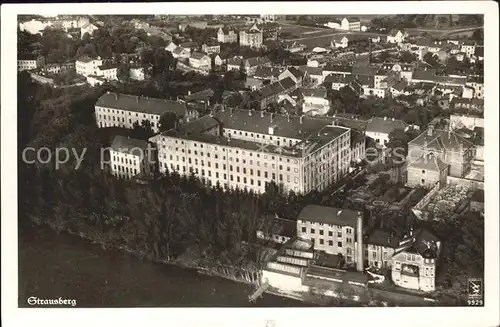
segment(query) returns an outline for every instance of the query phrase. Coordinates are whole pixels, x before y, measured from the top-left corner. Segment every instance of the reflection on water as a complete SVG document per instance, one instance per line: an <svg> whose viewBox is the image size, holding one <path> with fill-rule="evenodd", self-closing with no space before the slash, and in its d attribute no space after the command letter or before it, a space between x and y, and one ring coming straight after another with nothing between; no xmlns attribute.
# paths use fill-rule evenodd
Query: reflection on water
<svg viewBox="0 0 500 327"><path fill-rule="evenodd" d="M251 286L215 277L201 275L192 270L152 263L126 253L101 249L98 245L91 244L74 236L56 233L46 229L31 229L20 233L19 238L19 307L28 307L27 298L34 296L43 299L60 298L77 300L77 307L235 307L262 306L266 307L311 306L301 302L269 295L265 295L253 304L248 302Z"/></svg>

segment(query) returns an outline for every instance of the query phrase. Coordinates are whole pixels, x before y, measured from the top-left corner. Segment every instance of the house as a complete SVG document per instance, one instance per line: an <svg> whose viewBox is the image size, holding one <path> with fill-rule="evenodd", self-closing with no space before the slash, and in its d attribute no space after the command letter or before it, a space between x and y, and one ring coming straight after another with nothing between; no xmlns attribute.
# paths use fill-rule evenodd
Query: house
<svg viewBox="0 0 500 327"><path fill-rule="evenodd" d="M268 80L272 82L278 80L278 76L280 75L280 69L266 66L258 66L255 71L255 72L252 77L256 79L263 80Z"/></svg>
<svg viewBox="0 0 500 327"><path fill-rule="evenodd" d="M406 33L405 33L400 30L394 30L393 28L387 36L387 43L394 43L399 44L405 41L406 35L407 37Z"/></svg>
<svg viewBox="0 0 500 327"><path fill-rule="evenodd" d="M153 159L154 147L146 141L118 135L114 137L114 138L109 151L110 160L110 164L109 166L112 174L117 177L128 179L150 176L154 171L155 167Z"/></svg>
<svg viewBox="0 0 500 327"><path fill-rule="evenodd" d="M282 80L286 78L291 78L293 81L297 86L301 86L303 82L304 75L301 71L294 67L289 67L279 75L278 80Z"/></svg>
<svg viewBox="0 0 500 327"><path fill-rule="evenodd" d="M334 48L347 48L348 46L348 38L345 36L334 36L332 39L331 43L331 47Z"/></svg>
<svg viewBox="0 0 500 327"><path fill-rule="evenodd" d="M188 42L184 42L179 45L182 48L189 51L190 52L197 50L198 46L199 45L195 42L189 41Z"/></svg>
<svg viewBox="0 0 500 327"><path fill-rule="evenodd" d="M255 48L259 48L262 47L263 39L263 34L262 30L258 29L256 25L254 24L250 29L246 30L240 31L239 35L240 37L239 42L240 46L246 46Z"/></svg>
<svg viewBox="0 0 500 327"><path fill-rule="evenodd" d="M88 33L90 35L92 35L94 31L98 29L99 28L95 25L91 23L88 23L84 25L80 28L81 39L84 35Z"/></svg>
<svg viewBox="0 0 500 327"><path fill-rule="evenodd" d="M236 70L240 70L243 64L243 59L239 57L232 57L234 58L229 58L227 61L227 71Z"/></svg>
<svg viewBox="0 0 500 327"><path fill-rule="evenodd" d="M237 34L232 30L224 30L223 28L219 28L218 32L217 33L217 41L220 43L236 43L237 41ZM227 31L227 35L226 33Z"/></svg>
<svg viewBox="0 0 500 327"><path fill-rule="evenodd" d="M366 136L371 137L377 144L381 145L385 148L386 144L390 141L389 137L390 133L396 130L404 130L404 131L408 128L407 124L403 121L392 118L382 117L372 117L368 122L365 132Z"/></svg>
<svg viewBox="0 0 500 327"><path fill-rule="evenodd" d="M475 98L469 99L461 99L457 97L453 98L451 103L452 109L455 113L457 111L461 111L465 110L468 111L483 112L484 110L484 99Z"/></svg>
<svg viewBox="0 0 500 327"><path fill-rule="evenodd" d="M484 98L484 79L483 77L475 76L469 76L467 79L466 84L465 86L470 88L473 90L471 98L475 98L482 99Z"/></svg>
<svg viewBox="0 0 500 327"><path fill-rule="evenodd" d="M262 218L262 225L266 227L258 229L256 233L257 239L264 241L270 241L279 244L283 244L287 242L292 238L296 236L296 221L289 219L281 218L276 215L273 216L269 215Z"/></svg>
<svg viewBox="0 0 500 327"><path fill-rule="evenodd" d="M380 228L374 228L363 234L365 247L364 252L364 258L368 268L372 267L386 269L392 267L392 258L395 251L399 244L400 237L394 233L394 231L385 230Z"/></svg>
<svg viewBox="0 0 500 327"><path fill-rule="evenodd" d="M171 42L173 41L169 42L165 48L165 50L172 53L178 46L173 42Z"/></svg>
<svg viewBox="0 0 500 327"><path fill-rule="evenodd" d="M308 114L313 116L318 115L326 115L330 109L330 102L327 96L327 90L324 86L319 88L303 88L299 89L301 94L302 102L302 110L304 114Z"/></svg>
<svg viewBox="0 0 500 327"><path fill-rule="evenodd" d="M404 95L404 91L408 84L405 80L402 80L397 83L390 88L390 91L393 97L397 97L401 95Z"/></svg>
<svg viewBox="0 0 500 327"><path fill-rule="evenodd" d="M361 23L359 19L360 18L351 17L350 18L346 18L342 19L341 24L341 29L351 31L355 31L360 32L361 30Z"/></svg>
<svg viewBox="0 0 500 327"><path fill-rule="evenodd" d="M463 177L469 173L475 156L475 149L474 144L453 131L449 127L445 129L438 129L432 121L427 130L409 142L407 159L408 165L407 170L408 174L406 183L410 186L416 186L431 187L437 182L446 182L446 176Z"/></svg>
<svg viewBox="0 0 500 327"><path fill-rule="evenodd" d="M188 95L184 97L184 99L189 105L189 103L201 105L206 110L211 103L212 98L214 95L214 91L209 88L204 90L194 93L191 94L191 91L188 91Z"/></svg>
<svg viewBox="0 0 500 327"><path fill-rule="evenodd" d="M188 49L185 49L181 47L177 47L172 51L172 55L174 58L178 58L187 59L190 57L191 53Z"/></svg>
<svg viewBox="0 0 500 327"><path fill-rule="evenodd" d="M467 58L471 58L475 53L475 49L476 45L475 42L471 41L467 41L462 44L461 47L460 51L464 53Z"/></svg>
<svg viewBox="0 0 500 327"><path fill-rule="evenodd" d="M329 75L333 74L338 75L344 75L342 76L350 75L352 74L352 70L353 68L349 66L338 66L328 65L324 67L323 66L323 71L322 73L324 78L325 78Z"/></svg>
<svg viewBox="0 0 500 327"><path fill-rule="evenodd" d="M331 89L335 90L339 90L344 87L348 85L353 81L355 80L355 77L351 75L346 75L330 74L326 78L325 77L324 84L331 85Z"/></svg>
<svg viewBox="0 0 500 327"><path fill-rule="evenodd" d="M412 232L406 237L401 240L392 257L392 261L391 278L394 284L404 288L423 291L430 292L435 290L435 281L437 261L441 251L441 243L438 238L426 229L419 229L414 233Z"/></svg>
<svg viewBox="0 0 500 327"><path fill-rule="evenodd" d="M247 75L251 75L254 74L257 68L262 66L271 67L272 63L269 58L265 57L253 57L255 58L251 58L245 59L243 60L243 64L245 71Z"/></svg>
<svg viewBox="0 0 500 327"><path fill-rule="evenodd" d="M193 52L190 57L189 59L189 63L191 67L199 69L208 71L212 68L212 64L211 59L208 55L202 53L194 52Z"/></svg>
<svg viewBox="0 0 500 327"><path fill-rule="evenodd" d="M278 103L280 96L291 92L295 90L297 86L293 80L289 77L287 77L263 87L259 90L255 91L255 95L258 97L261 110L273 103Z"/></svg>
<svg viewBox="0 0 500 327"><path fill-rule="evenodd" d="M57 74L70 70L75 69L75 63L71 62L67 62L69 63L57 64L47 64L43 66L43 71L44 71L49 74Z"/></svg>
<svg viewBox="0 0 500 327"><path fill-rule="evenodd" d="M40 68L44 66L45 64L45 58L42 56L37 55L33 54L20 54L18 57L17 65L18 67L18 71L31 70Z"/></svg>
<svg viewBox="0 0 500 327"><path fill-rule="evenodd" d="M75 65L77 74L85 76L92 75L97 75L97 71L99 66L103 65L103 62L100 57L95 58L97 59L86 57L84 57L77 60L76 61Z"/></svg>
<svg viewBox="0 0 500 327"><path fill-rule="evenodd" d="M144 67L131 67L129 71L129 75L130 79L135 80L141 81L145 79L145 76Z"/></svg>
<svg viewBox="0 0 500 327"><path fill-rule="evenodd" d="M363 253L362 235L363 231L363 213L358 211L353 210L316 205L306 205L299 214L297 221L297 235L300 239L311 240L313 243L315 251L322 251L328 254L336 255L340 253L345 259L347 264L356 263L358 270L362 271L364 262Z"/></svg>
<svg viewBox="0 0 500 327"><path fill-rule="evenodd" d="M97 86L98 85L102 85L108 81L102 76L100 76L93 74L91 74L86 76L86 80L89 85L93 87Z"/></svg>
<svg viewBox="0 0 500 327"><path fill-rule="evenodd" d="M155 36L160 38L164 40L164 41L171 42L173 38L172 39L172 35L171 35L163 30L164 29L154 26L146 26L142 28L146 33L149 36Z"/></svg>
<svg viewBox="0 0 500 327"><path fill-rule="evenodd" d="M206 45L208 44L203 44L202 47L202 51L206 53L206 54L219 53L220 53L220 45L216 44Z"/></svg>
<svg viewBox="0 0 500 327"><path fill-rule="evenodd" d="M339 21L330 21L330 22L323 24L323 26L333 29L341 29L341 22Z"/></svg>
<svg viewBox="0 0 500 327"><path fill-rule="evenodd" d="M223 61L219 55L216 55L214 59L214 63L216 67L217 66L219 67L223 65Z"/></svg>
<svg viewBox="0 0 500 327"><path fill-rule="evenodd" d="M323 84L324 80L323 74L323 70L322 68L310 67L303 67L305 71L303 74L305 75L303 76L308 76L308 78L312 83L316 85Z"/></svg>
<svg viewBox="0 0 500 327"><path fill-rule="evenodd" d="M97 67L95 74L96 75L101 77L108 81L114 80L118 80L117 76L118 66L119 65L115 65L107 64L105 65L101 65Z"/></svg>

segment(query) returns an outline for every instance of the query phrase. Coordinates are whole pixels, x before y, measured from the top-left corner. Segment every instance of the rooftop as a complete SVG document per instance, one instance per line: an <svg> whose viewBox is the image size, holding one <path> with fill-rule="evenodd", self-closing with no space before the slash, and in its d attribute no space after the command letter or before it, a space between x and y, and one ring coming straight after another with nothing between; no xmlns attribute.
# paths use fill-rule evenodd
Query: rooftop
<svg viewBox="0 0 500 327"><path fill-rule="evenodd" d="M406 123L402 121L389 118L374 117L369 120L366 129L367 132L385 133L388 134L397 129L401 129L403 130L407 127Z"/></svg>
<svg viewBox="0 0 500 327"><path fill-rule="evenodd" d="M143 140L136 139L119 135L117 135L113 140L111 147L114 151L130 154L138 156L145 156L144 151L148 146L148 142Z"/></svg>
<svg viewBox="0 0 500 327"><path fill-rule="evenodd" d="M303 208L298 217L298 220L315 222L332 225L343 226L349 226L355 229L357 226L357 217L362 216L362 212L346 209L342 209L319 205L308 205Z"/></svg>
<svg viewBox="0 0 500 327"><path fill-rule="evenodd" d="M377 228L370 231L364 236L365 244L375 245L393 248L396 248L398 245L400 240L399 236L395 235L394 232L381 229Z"/></svg>
<svg viewBox="0 0 500 327"><path fill-rule="evenodd" d="M155 114L160 115L166 112L172 112L179 116L184 116L187 108L183 103L171 100L145 97L107 92L98 99L96 106L108 108L125 110L150 114Z"/></svg>
<svg viewBox="0 0 500 327"><path fill-rule="evenodd" d="M473 147L473 143L462 137L456 133L450 130L444 130L433 128L431 135L430 136L427 129L414 139L408 143L410 145L414 145L422 147L427 146L427 149L435 149L438 151L444 150L455 151L459 151L461 146L466 149Z"/></svg>

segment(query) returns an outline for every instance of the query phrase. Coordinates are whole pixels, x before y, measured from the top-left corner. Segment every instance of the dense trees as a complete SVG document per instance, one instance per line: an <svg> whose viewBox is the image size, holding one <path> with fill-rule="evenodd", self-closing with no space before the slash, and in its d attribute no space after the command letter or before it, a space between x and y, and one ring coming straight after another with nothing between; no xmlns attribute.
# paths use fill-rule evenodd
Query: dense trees
<svg viewBox="0 0 500 327"><path fill-rule="evenodd" d="M404 63L409 63L416 62L417 60L417 56L408 51L402 51L400 54L400 61Z"/></svg>

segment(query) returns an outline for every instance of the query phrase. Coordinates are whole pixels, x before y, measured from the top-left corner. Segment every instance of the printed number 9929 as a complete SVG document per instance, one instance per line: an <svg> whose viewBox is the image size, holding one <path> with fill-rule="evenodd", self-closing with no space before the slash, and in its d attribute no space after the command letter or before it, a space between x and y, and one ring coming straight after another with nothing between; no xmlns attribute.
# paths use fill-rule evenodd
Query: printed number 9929
<svg viewBox="0 0 500 327"><path fill-rule="evenodd" d="M467 299L467 304L470 306L483 306L483 300L479 299L469 299L468 301Z"/></svg>

